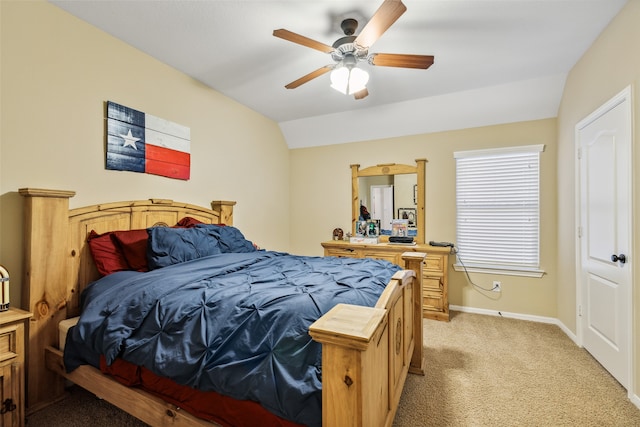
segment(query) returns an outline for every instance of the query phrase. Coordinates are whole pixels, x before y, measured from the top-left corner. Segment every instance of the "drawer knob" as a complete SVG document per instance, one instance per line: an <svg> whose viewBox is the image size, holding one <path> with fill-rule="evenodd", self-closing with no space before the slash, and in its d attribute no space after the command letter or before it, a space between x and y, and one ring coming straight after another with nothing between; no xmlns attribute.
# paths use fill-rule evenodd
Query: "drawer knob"
<svg viewBox="0 0 640 427"><path fill-rule="evenodd" d="M0 411L0 414L4 414L8 412L14 411L17 407L17 406L13 401L11 398L7 398L2 404Z"/></svg>

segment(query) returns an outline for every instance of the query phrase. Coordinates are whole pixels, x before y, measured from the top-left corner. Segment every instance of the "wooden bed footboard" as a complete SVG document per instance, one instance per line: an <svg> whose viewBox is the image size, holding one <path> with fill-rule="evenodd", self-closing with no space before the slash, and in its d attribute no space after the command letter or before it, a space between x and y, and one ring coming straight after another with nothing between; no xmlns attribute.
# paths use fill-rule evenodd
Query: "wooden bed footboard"
<svg viewBox="0 0 640 427"><path fill-rule="evenodd" d="M396 412L408 371L424 375L424 364L422 340L421 281L421 271L424 253L404 253L403 258L407 270L396 272L375 307L367 307L339 304L311 325L310 332L313 339L322 343L323 391L323 427L348 427L391 426Z"/></svg>
<svg viewBox="0 0 640 427"><path fill-rule="evenodd" d="M99 233L148 227L158 223L172 224L185 216L192 216L204 222L232 224L234 202L212 202L212 210L164 199L111 203L70 210L68 200L75 192L26 188L19 191L25 198L25 278L23 284L23 307L34 313L29 325L29 337L27 353L27 413L31 413L59 399L64 394L64 377L151 425L212 426L211 422L199 419L160 399L139 389L126 387L92 367L85 365L68 374L64 368L61 351L57 349L59 321L78 314L79 296L84 286L98 277L85 240L91 228ZM424 374L421 297L422 293L421 273L424 254L409 252L402 255L406 269L395 274L374 308L342 304L336 306L312 325L309 332L312 338L323 344L323 426L346 427L390 426L394 418L407 373Z"/></svg>

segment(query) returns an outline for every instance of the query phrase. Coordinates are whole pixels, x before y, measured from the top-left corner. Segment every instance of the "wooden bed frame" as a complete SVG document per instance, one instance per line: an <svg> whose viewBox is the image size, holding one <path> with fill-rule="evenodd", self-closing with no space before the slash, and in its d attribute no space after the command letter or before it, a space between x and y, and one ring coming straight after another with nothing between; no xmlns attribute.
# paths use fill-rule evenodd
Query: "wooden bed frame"
<svg viewBox="0 0 640 427"><path fill-rule="evenodd" d="M142 390L124 386L89 365L84 365L69 374L65 372L61 351L57 349L59 321L79 315L79 296L86 285L99 277L85 240L92 229L101 234L107 231L147 228L155 225L173 225L186 215L207 223L233 225L233 201L213 201L210 209L164 199L107 203L69 210L69 200L76 192L26 188L18 190L24 198L25 274L23 285L23 307L34 314L29 324L27 379L27 415L64 397L65 378L95 394L152 426L212 426L211 422L200 419ZM323 383L323 426L390 426L393 421L407 373L425 374L422 342L421 273L424 254L410 252L403 255L406 269L395 274L374 308L339 304L312 325L309 332L313 339L322 343Z"/></svg>

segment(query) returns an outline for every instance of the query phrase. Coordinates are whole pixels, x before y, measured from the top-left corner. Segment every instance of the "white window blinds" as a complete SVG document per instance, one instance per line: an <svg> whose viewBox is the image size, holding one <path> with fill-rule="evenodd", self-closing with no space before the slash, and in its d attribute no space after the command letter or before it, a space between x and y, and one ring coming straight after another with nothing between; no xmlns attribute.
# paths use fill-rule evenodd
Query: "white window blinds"
<svg viewBox="0 0 640 427"><path fill-rule="evenodd" d="M539 174L540 152L544 150L544 145L536 145L501 149L467 151L454 153L456 164L457 243L460 258L466 266L483 269L534 270L539 269Z"/></svg>

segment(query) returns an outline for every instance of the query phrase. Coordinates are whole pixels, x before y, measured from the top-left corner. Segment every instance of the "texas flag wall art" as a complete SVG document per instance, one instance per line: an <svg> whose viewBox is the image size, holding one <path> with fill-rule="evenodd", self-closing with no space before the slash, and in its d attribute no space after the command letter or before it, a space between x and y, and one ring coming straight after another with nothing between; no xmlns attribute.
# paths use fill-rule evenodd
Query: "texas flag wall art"
<svg viewBox="0 0 640 427"><path fill-rule="evenodd" d="M106 169L139 172L186 180L190 179L190 128L108 101L107 106L107 134Z"/></svg>

